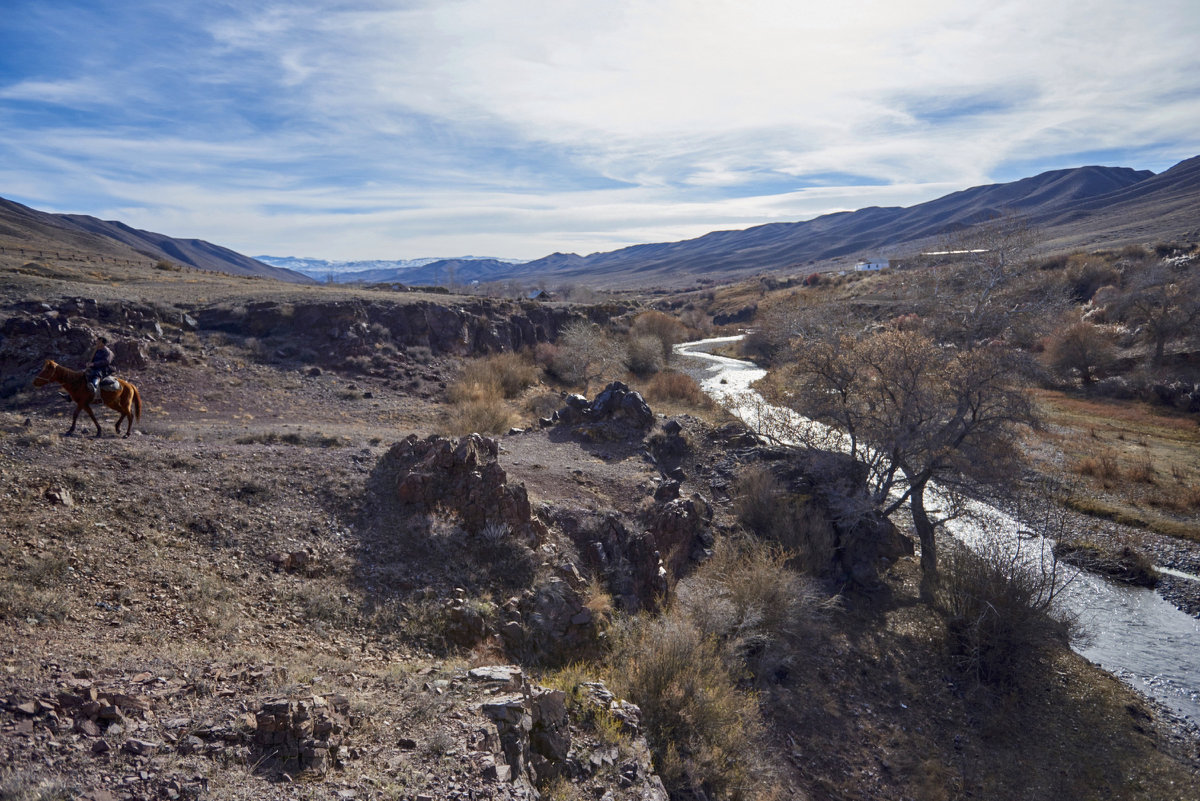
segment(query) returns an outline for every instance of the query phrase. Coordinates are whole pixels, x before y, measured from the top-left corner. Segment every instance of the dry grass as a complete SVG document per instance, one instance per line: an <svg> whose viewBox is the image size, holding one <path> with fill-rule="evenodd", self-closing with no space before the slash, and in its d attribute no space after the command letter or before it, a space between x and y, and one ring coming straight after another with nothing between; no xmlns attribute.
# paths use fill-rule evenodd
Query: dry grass
<svg viewBox="0 0 1200 801"><path fill-rule="evenodd" d="M528 355L509 352L504 352L466 361L457 379L447 390L449 400L453 403L479 400L483 398L498 396L507 399L515 398L538 381L538 369Z"/></svg>
<svg viewBox="0 0 1200 801"><path fill-rule="evenodd" d="M686 374L673 371L665 371L657 374L645 383L643 393L649 401L671 401L680 402L696 405L703 405L707 397L695 380Z"/></svg>
<svg viewBox="0 0 1200 801"><path fill-rule="evenodd" d="M497 434L506 432L510 429L515 418L514 410L503 399L492 397L484 397L476 399L470 399L454 404L447 412L444 426L447 433L458 436L474 433L486 434L491 433Z"/></svg>
<svg viewBox="0 0 1200 801"><path fill-rule="evenodd" d="M614 655L610 679L616 691L640 705L660 776L672 794L693 794L698 790L710 797L738 801L770 795L771 776L764 760L765 730L755 695L739 687L740 676L725 660L718 642L686 618L674 615L646 621L626 633Z"/></svg>
<svg viewBox="0 0 1200 801"><path fill-rule="evenodd" d="M473 433L503 433L511 428L516 418L516 410L506 401L518 397L528 388L538 382L539 372L529 355L506 352L467 361L456 380L446 389L450 407L446 414L444 427L447 433L458 436Z"/></svg>
<svg viewBox="0 0 1200 801"><path fill-rule="evenodd" d="M1195 418L1141 402L1083 398L1042 389L1034 393L1047 428L1031 449L1035 469L1060 480L1060 464L1064 463L1082 480L1067 493L1066 503L1078 512L1177 537L1200 540L1200 441L1200 429Z"/></svg>
<svg viewBox="0 0 1200 801"><path fill-rule="evenodd" d="M786 550L797 567L808 573L821 574L830 566L835 545L835 536L831 523L809 498L789 492L779 483L767 468L757 465L750 465L737 476L734 489L734 512L745 527L758 536L777 544Z"/></svg>

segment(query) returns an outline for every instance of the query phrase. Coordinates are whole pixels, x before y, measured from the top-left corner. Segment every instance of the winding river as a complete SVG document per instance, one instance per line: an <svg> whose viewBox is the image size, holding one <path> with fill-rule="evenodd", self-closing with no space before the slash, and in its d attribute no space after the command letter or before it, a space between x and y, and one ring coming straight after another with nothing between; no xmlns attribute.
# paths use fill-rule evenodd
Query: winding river
<svg viewBox="0 0 1200 801"><path fill-rule="evenodd" d="M1189 721L1200 724L1200 621L1176 609L1152 590L1122 585L1082 572L1070 583L1064 596L1068 608L1079 617L1087 633L1085 641L1074 646L1078 652ZM765 375L765 371L752 363L713 354L708 350L741 339L737 336L702 340L676 345L676 353L697 360L694 372L706 394L734 409L753 428L761 428L759 398L750 388L752 383ZM975 509L1015 535L1019 524L997 509L978 503ZM977 535L968 519L959 519L947 524L952 534L969 543ZM754 397L755 403L746 403L744 399Z"/></svg>

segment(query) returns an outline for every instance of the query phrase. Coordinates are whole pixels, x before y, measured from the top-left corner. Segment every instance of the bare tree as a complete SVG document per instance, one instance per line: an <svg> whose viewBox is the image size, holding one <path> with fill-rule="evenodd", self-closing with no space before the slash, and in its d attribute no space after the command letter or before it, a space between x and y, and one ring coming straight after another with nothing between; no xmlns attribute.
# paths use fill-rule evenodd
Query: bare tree
<svg viewBox="0 0 1200 801"><path fill-rule="evenodd" d="M1051 368L1063 375L1078 375L1085 388L1095 382L1099 372L1104 372L1116 359L1116 350L1113 344L1100 328L1086 321L1079 321L1056 330L1052 335L1047 354Z"/></svg>
<svg viewBox="0 0 1200 801"><path fill-rule="evenodd" d="M936 529L957 512L954 508L935 511L926 502L932 481L951 491L965 483L1000 478L1016 458L1015 439L1019 424L1033 421L1032 405L1017 383L1017 373L1003 348L988 347L965 350L940 346L920 332L885 330L860 338L848 336L822 341L804 341L796 349L794 363L782 371L769 390L772 401L831 427L796 424L791 437L820 448L835 441L867 468L869 494L884 514L890 516L907 505L921 545L921 565L928 589L937 583Z"/></svg>
<svg viewBox="0 0 1200 801"><path fill-rule="evenodd" d="M559 349L553 368L560 377L573 383L581 383L586 394L592 382L602 380L623 370L626 356L624 345L609 336L598 326L586 321L577 321L568 325L560 334L558 343Z"/></svg>
<svg viewBox="0 0 1200 801"><path fill-rule="evenodd" d="M944 246L954 259L948 266L937 268L931 283L920 286L924 296L918 304L921 314L933 323L940 339L970 347L1011 334L1014 328L1026 327L1067 305L1066 293L1051 274L1041 275L1027 267L1039 249L1040 235L1027 219L1014 212L1007 212L991 220L977 224L954 235Z"/></svg>
<svg viewBox="0 0 1200 801"><path fill-rule="evenodd" d="M1193 332L1200 318L1200 270L1186 267L1175 267L1168 263L1160 263L1138 274L1129 283L1128 289L1118 304L1118 313L1128 322L1141 327L1145 337L1154 347L1152 359L1155 364L1163 362L1167 345L1187 333Z"/></svg>

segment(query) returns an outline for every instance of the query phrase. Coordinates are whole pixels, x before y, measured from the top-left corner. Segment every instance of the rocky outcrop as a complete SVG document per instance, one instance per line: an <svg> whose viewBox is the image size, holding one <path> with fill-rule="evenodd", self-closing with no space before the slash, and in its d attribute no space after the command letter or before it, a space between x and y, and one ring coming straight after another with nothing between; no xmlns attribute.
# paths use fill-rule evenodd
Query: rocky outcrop
<svg viewBox="0 0 1200 801"><path fill-rule="evenodd" d="M356 354L356 347L364 353L374 340L382 337L402 348L428 347L435 354L468 355L517 350L554 339L571 314L565 309L537 303L518 303L483 298L463 303L418 300L403 302L370 302L356 299L307 303L258 302L242 307L217 306L200 309L194 313L200 327L246 336L282 338L291 344L342 357Z"/></svg>
<svg viewBox="0 0 1200 801"><path fill-rule="evenodd" d="M493 749L493 761L485 770L485 778L509 784L517 797L540 798L537 788L555 779L581 788L586 784L607 789L604 798L667 801L668 795L652 766L649 749L640 728L641 711L634 705L616 698L601 682L586 682L573 689L576 701L570 704L566 692L530 684L514 666L490 666L472 669L468 674L469 681L492 685L499 694L481 704L481 712L495 724L497 737L488 739ZM593 723L599 718L614 721L625 739L618 745L598 734Z"/></svg>
<svg viewBox="0 0 1200 801"><path fill-rule="evenodd" d="M573 564L560 565L559 573L540 581L535 587L509 599L502 607L499 634L509 652L533 661L551 664L576 661L597 649L600 622L586 604L586 584Z"/></svg>
<svg viewBox="0 0 1200 801"><path fill-rule="evenodd" d="M296 700L283 698L266 701L255 714L255 730L252 741L260 770L281 769L290 772L306 771L322 776L337 763L345 732L348 726L349 702L344 696L333 695Z"/></svg>
<svg viewBox="0 0 1200 801"><path fill-rule="evenodd" d="M497 462L498 444L492 439L472 434L457 441L434 435L422 440L413 435L395 444L382 458L385 468L396 475L395 493L401 508L419 512L431 512L438 509L450 510L468 533L482 536L489 527L506 527L507 532L535 543L545 538L546 527L533 515L524 485L509 486L505 470Z"/></svg>
<svg viewBox="0 0 1200 801"><path fill-rule="evenodd" d="M29 387L30 373L41 367L46 359L53 359L72 369L83 369L90 358L97 335L107 335L114 353L113 367L119 375L123 371L144 369L147 365L143 340L133 337L116 338L104 328L91 326L84 318L48 308L35 314L24 314L8 318L0 327L0 397L6 397Z"/></svg>
<svg viewBox="0 0 1200 801"><path fill-rule="evenodd" d="M552 508L547 512L556 527L572 540L584 563L594 574L600 576L619 608L628 612L655 608L667 595L671 578L681 576L694 560L702 560L713 541L711 530L712 509L702 497L695 495L686 499L679 498L656 507L647 514L647 526L639 526L616 513L602 513L574 508Z"/></svg>
<svg viewBox="0 0 1200 801"><path fill-rule="evenodd" d="M792 497L804 497L817 506L817 512L830 523L832 538L829 549L830 559L825 572L832 578L865 590L878 587L880 572L897 558L914 554L914 542L901 533L891 521L882 516L865 495L866 467L846 455L829 452L814 451L801 454L760 447L754 455L765 459Z"/></svg>
<svg viewBox="0 0 1200 801"><path fill-rule="evenodd" d="M565 406L554 414L546 423L571 426L577 435L588 441L624 441L642 438L653 427L655 420L653 412L640 394L621 382L615 381L607 385L591 402L581 395L568 395L565 399Z"/></svg>
<svg viewBox="0 0 1200 801"><path fill-rule="evenodd" d="M688 498L675 498L651 509L648 513L649 522L648 532L653 538L660 554L666 554L666 569L673 576L681 576L690 563L703 561L710 556L714 538L711 528L713 510L708 501L696 492ZM663 485L679 484L673 481Z"/></svg>

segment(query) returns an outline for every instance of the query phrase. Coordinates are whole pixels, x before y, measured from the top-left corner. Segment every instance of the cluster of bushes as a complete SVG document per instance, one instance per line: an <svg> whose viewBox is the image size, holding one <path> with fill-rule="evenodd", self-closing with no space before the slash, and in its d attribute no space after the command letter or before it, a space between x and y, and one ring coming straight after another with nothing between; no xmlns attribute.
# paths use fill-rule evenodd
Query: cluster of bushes
<svg viewBox="0 0 1200 801"><path fill-rule="evenodd" d="M604 328L588 321L576 321L562 330L556 343L540 343L531 350L520 353L499 353L467 361L446 393L450 408L445 422L449 434L503 433L517 420L518 412L512 402L545 376L561 386L588 394L610 379L625 379L631 373L643 381L642 388L650 401L667 401L702 407L710 403L692 377L667 369L673 346L685 339L689 331L677 318L653 310L639 315L624 329ZM562 404L552 393L527 399L526 410L541 418Z"/></svg>

